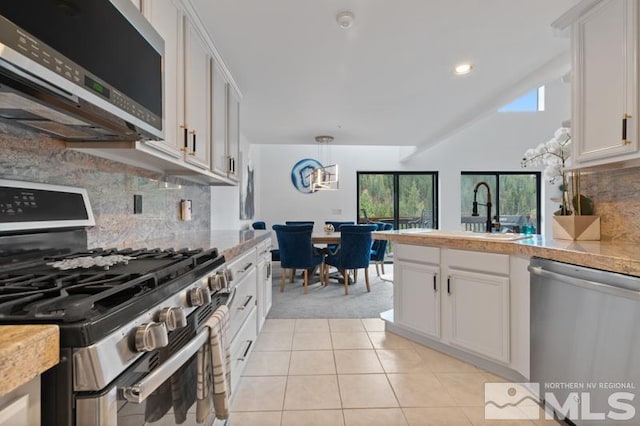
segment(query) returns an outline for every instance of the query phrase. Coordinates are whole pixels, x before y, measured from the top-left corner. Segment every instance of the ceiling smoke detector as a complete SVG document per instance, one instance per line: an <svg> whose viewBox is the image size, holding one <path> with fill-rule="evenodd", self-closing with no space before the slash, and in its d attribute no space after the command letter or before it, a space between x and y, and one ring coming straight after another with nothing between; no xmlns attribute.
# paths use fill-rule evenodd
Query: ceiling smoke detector
<svg viewBox="0 0 640 426"><path fill-rule="evenodd" d="M354 19L354 15L352 12L348 11L341 11L343 12L339 12L336 16L336 20L340 27L344 29L350 28L352 26Z"/></svg>
<svg viewBox="0 0 640 426"><path fill-rule="evenodd" d="M315 137L315 141L319 143L328 143L333 141L334 139L334 137L333 136L325 135L320 135Z"/></svg>

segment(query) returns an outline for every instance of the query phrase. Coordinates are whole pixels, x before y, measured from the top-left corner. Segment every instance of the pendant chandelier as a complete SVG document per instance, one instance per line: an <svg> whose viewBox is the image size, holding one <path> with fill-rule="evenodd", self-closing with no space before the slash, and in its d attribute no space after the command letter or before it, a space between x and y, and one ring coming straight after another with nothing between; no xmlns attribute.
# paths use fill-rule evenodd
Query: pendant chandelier
<svg viewBox="0 0 640 426"><path fill-rule="evenodd" d="M322 190L335 190L339 189L338 168L338 164L324 165L326 163L321 163L323 167L317 167L312 170L309 175L310 191L314 192ZM315 141L321 145L323 153L330 143L334 140L334 136L323 135L315 136ZM331 157L329 156L328 163L331 163Z"/></svg>

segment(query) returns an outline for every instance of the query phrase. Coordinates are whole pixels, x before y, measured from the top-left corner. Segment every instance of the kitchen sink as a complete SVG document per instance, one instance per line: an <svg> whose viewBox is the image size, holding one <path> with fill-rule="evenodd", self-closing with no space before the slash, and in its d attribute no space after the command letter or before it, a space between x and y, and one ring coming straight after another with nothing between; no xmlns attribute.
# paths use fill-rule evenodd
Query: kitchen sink
<svg viewBox="0 0 640 426"><path fill-rule="evenodd" d="M513 241L533 237L533 235L528 235L512 233L482 233L467 231L454 231L433 230L421 232L421 234L430 235L435 237L450 238L458 238L473 239L493 241Z"/></svg>

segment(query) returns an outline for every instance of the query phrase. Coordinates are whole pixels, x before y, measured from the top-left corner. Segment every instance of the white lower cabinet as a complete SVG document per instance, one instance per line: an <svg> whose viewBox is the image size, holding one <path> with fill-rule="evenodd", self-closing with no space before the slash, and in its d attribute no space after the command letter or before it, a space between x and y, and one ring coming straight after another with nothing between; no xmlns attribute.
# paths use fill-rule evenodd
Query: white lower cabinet
<svg viewBox="0 0 640 426"><path fill-rule="evenodd" d="M506 363L509 361L509 278L492 274L449 269L447 277L447 296L449 300L450 320L450 344L457 346Z"/></svg>
<svg viewBox="0 0 640 426"><path fill-rule="evenodd" d="M272 274L271 251L271 242L267 241L259 245L257 254L258 258L257 294L257 319L258 333L261 329L272 306Z"/></svg>
<svg viewBox="0 0 640 426"><path fill-rule="evenodd" d="M38 376L17 388L7 394L0 396L0 426L38 426L41 424L40 409L40 376Z"/></svg>
<svg viewBox="0 0 640 426"><path fill-rule="evenodd" d="M230 343L231 369L231 391L232 395L236 391L238 383L242 375L247 363L249 355L253 349L258 334L257 329L257 309L253 307L247 319L235 337Z"/></svg>
<svg viewBox="0 0 640 426"><path fill-rule="evenodd" d="M437 339L441 337L440 320L440 295L439 266L427 265L399 260L395 264L394 279L403 284L396 286L397 290L394 296L394 305L395 321L418 332Z"/></svg>
<svg viewBox="0 0 640 426"><path fill-rule="evenodd" d="M509 255L484 253L450 249L396 244L394 250L396 259L394 263L394 324L413 333L502 364L510 363L510 346Z"/></svg>

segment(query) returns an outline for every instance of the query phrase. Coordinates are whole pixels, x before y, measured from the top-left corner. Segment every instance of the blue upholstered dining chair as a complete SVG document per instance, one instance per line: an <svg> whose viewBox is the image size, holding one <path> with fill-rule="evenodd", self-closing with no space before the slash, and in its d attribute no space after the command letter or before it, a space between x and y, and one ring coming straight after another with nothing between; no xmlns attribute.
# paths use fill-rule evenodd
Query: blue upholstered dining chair
<svg viewBox="0 0 640 426"><path fill-rule="evenodd" d="M266 223L263 221L255 221L257 222L253 222L252 225L251 225L254 230L266 230Z"/></svg>
<svg viewBox="0 0 640 426"><path fill-rule="evenodd" d="M385 273L384 268L384 260L388 242L387 240L379 240L377 239L373 241L370 252L370 260L375 263L377 276L381 278L380 268L383 275ZM384 231L393 229L393 225L389 223L378 223L378 231Z"/></svg>
<svg viewBox="0 0 640 426"><path fill-rule="evenodd" d="M288 225L314 225L314 221L286 221L285 224Z"/></svg>
<svg viewBox="0 0 640 426"><path fill-rule="evenodd" d="M312 245L311 236L313 229L313 225L273 225L273 229L276 233L278 243L280 252L280 261L282 272L280 291L283 292L285 287L286 269L292 269L291 280L296 269L304 269L304 279L303 286L305 295L308 290L309 270L319 266L323 261L323 254Z"/></svg>
<svg viewBox="0 0 640 426"><path fill-rule="evenodd" d="M257 221L252 223L251 227L255 230L266 230L266 223L263 221ZM279 249L273 249L271 250L272 260L274 262L280 262L280 254Z"/></svg>
<svg viewBox="0 0 640 426"><path fill-rule="evenodd" d="M371 224L369 225L342 225L340 229L341 236L339 245L337 249L329 254L325 259L324 275L326 275L328 270L328 266L333 266L340 270L344 277L345 295L349 295L349 276L348 271L364 268L367 291L370 291L370 287L368 273L368 269L370 262L370 253L372 241L371 233L377 229L376 225Z"/></svg>
<svg viewBox="0 0 640 426"><path fill-rule="evenodd" d="M325 221L325 225L331 224L333 227L335 232L339 232L341 226L344 225L352 225L356 223L353 221ZM331 251L335 251L338 246L337 244L327 244L327 249Z"/></svg>

